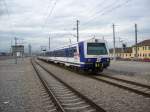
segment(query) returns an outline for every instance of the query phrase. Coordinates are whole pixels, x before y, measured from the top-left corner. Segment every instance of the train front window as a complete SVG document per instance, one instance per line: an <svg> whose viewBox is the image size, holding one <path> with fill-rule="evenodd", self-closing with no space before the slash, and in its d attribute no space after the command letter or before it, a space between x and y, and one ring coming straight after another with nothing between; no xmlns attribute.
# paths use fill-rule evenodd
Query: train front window
<svg viewBox="0 0 150 112"><path fill-rule="evenodd" d="M105 44L106 43L87 43L87 54L90 55L106 55L107 54L107 50Z"/></svg>

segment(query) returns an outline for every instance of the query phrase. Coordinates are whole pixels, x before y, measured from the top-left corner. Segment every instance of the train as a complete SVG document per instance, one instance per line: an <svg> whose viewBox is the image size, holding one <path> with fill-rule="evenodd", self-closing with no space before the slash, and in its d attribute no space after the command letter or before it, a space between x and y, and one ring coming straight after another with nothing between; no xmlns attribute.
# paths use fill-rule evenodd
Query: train
<svg viewBox="0 0 150 112"><path fill-rule="evenodd" d="M42 56L37 57L42 60L49 61L58 64L62 64L65 66L73 68L80 69L86 71L90 71L96 73L101 72L105 69L110 65L110 61L109 52L108 46L106 41L104 40L92 38L92 39L87 40L68 45L61 48L50 51L45 51Z"/></svg>

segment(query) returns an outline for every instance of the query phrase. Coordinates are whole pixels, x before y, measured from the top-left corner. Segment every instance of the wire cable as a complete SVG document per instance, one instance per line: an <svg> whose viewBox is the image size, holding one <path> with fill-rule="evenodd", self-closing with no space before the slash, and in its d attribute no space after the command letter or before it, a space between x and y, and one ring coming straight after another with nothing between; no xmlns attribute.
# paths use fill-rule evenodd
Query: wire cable
<svg viewBox="0 0 150 112"><path fill-rule="evenodd" d="M114 11L115 10L120 8L129 2L133 0L126 0L125 2L118 4L112 7L107 10L104 11L104 10L98 12L101 13L97 15L99 16L105 15ZM91 18L86 22L81 25L88 25L86 24L90 22L98 16L96 15Z"/></svg>
<svg viewBox="0 0 150 112"><path fill-rule="evenodd" d="M9 20L11 20L10 15L7 4L5 0L2 0L6 9L6 12ZM10 21L8 22L11 30L12 31L11 34L14 35L14 34L13 31L14 33L13 29L13 25L14 24L10 23Z"/></svg>
<svg viewBox="0 0 150 112"><path fill-rule="evenodd" d="M58 0L55 0L55 1L47 17L46 18L45 22L44 23L43 28L44 28L47 22L49 17L51 17L52 14L57 4Z"/></svg>

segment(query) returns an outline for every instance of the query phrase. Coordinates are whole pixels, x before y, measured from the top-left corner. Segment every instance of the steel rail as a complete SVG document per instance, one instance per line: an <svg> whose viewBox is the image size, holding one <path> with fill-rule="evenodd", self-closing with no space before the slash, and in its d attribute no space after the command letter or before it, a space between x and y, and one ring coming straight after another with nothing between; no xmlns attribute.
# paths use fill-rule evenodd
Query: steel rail
<svg viewBox="0 0 150 112"><path fill-rule="evenodd" d="M79 74L77 75L82 75L82 76L91 78L95 80L103 82L108 84L111 85L118 87L122 89L130 91L143 96L146 97L150 97L150 93L147 93L143 91L133 88L126 86L113 82L103 79L99 78L101 77L97 78L96 76L92 76L91 74L86 74L85 76L85 73L81 73L77 71L73 71L71 68L71 70L60 66L57 67L63 68L69 71L74 72ZM131 81L129 81L122 79L117 78L113 78L111 79L117 80L121 82L122 81L124 83L130 84L134 85L138 87L148 88L149 90L149 85L147 85ZM47 63L49 63L45 61L45 60L41 60L43 61ZM56 66L58 65L53 64ZM102 76L104 76L103 74ZM110 77L109 78L110 80Z"/></svg>
<svg viewBox="0 0 150 112"><path fill-rule="evenodd" d="M58 111L62 112L66 112L62 106L53 93L49 88L47 84L42 78L40 75L40 73L35 64L32 59L31 62L31 63L33 67L36 72L36 73L38 76L44 87L48 94L52 99L55 104L56 108L57 106Z"/></svg>
<svg viewBox="0 0 150 112"><path fill-rule="evenodd" d="M123 79L111 76L109 76L104 74L100 76L112 79L119 81L120 81L131 84L138 86L142 86L141 87L150 89L150 85L148 85L140 83L133 81Z"/></svg>
<svg viewBox="0 0 150 112"><path fill-rule="evenodd" d="M130 91L135 93L146 97L150 97L150 94L143 91L139 90L138 89L126 86L113 82L105 80L105 79L98 78L93 76L89 76L89 77L98 81L99 81L112 85L120 88L123 89ZM141 86L136 86L139 87Z"/></svg>
<svg viewBox="0 0 150 112"><path fill-rule="evenodd" d="M49 70L44 67L44 66L37 62L34 62L37 64L42 68L48 73L52 76L57 80L68 88L78 96L83 99L86 101L84 102L86 102L92 106L97 112L106 112L104 109L99 106L94 102L92 101L84 95L80 93L80 92L76 90L65 82L63 81L55 75Z"/></svg>

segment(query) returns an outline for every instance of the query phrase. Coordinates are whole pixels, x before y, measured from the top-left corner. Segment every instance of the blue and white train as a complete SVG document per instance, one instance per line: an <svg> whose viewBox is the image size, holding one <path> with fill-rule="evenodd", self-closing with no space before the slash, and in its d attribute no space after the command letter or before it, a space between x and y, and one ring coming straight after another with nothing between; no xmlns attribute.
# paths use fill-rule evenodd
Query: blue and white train
<svg viewBox="0 0 150 112"><path fill-rule="evenodd" d="M79 43L69 45L62 48L51 51L48 51L44 53L44 56L41 56L38 58L47 61L49 61L60 64L65 64L63 65L68 66L85 70L86 71L98 72L102 72L104 68L107 68L110 64L110 60L109 55L108 57L109 52L107 44L105 40L103 40L92 38L92 39L85 41L77 42Z"/></svg>

